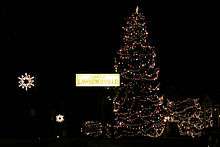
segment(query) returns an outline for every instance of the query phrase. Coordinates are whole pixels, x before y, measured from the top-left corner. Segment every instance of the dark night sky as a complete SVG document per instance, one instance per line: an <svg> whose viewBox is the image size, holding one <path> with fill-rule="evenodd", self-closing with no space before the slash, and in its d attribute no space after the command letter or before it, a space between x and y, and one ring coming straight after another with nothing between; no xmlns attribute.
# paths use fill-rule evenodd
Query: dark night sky
<svg viewBox="0 0 220 147"><path fill-rule="evenodd" d="M93 112L88 118L96 116L97 106L104 93L103 91L95 88L89 89L74 88L74 73L111 73L114 54L120 45L120 30L125 18L135 7L135 1L118 1L106 0L102 2L86 1L75 3L50 3L38 4L34 3L24 4L13 4L1 7L1 18L3 25L1 29L2 39L6 46L2 50L2 56L7 57L5 62L2 58L2 73L5 78L3 80L8 86L2 87L2 93L7 97L1 108L6 112L7 118L5 122L14 121L20 118L18 114L22 114L22 118L26 118L26 112L30 106L36 108L40 114L45 114L52 108L66 112L72 112L70 117L75 117L77 121ZM215 100L219 102L220 88L218 84L220 81L218 68L220 61L218 54L219 43L219 24L218 20L219 16L214 4L200 3L196 4L192 4L188 2L182 3L165 3L145 1L141 5L145 14L150 20L150 32L152 36L152 40L159 46L161 71L161 79L162 91L170 95L200 96L205 95L209 95ZM16 75L20 72L26 71L35 72L38 78L38 88L27 95L16 88ZM46 119L47 115L43 115L40 119Z"/></svg>

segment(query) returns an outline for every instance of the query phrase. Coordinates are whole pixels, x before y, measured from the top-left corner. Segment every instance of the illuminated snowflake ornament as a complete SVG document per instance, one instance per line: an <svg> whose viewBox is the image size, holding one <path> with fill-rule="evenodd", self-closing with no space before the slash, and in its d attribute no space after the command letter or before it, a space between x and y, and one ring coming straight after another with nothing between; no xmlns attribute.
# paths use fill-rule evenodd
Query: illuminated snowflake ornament
<svg viewBox="0 0 220 147"><path fill-rule="evenodd" d="M25 75L21 75L21 77L18 77L19 81L18 80L19 86L20 88L21 86L21 88L26 90L27 92L28 88L31 88L35 86L34 83L34 76L32 76L29 74L25 73Z"/></svg>
<svg viewBox="0 0 220 147"><path fill-rule="evenodd" d="M56 116L56 122L60 123L64 122L64 115L59 114L57 115Z"/></svg>

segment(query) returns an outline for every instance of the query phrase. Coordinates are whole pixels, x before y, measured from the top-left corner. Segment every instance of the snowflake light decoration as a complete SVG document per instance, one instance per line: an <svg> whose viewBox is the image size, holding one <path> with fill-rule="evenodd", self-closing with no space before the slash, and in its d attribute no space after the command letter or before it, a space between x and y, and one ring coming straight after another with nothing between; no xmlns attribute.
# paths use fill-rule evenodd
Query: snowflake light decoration
<svg viewBox="0 0 220 147"><path fill-rule="evenodd" d="M64 115L59 114L57 115L56 116L56 122L60 123L64 122Z"/></svg>
<svg viewBox="0 0 220 147"><path fill-rule="evenodd" d="M21 77L18 77L19 81L18 80L19 86L20 88L21 86L21 88L26 90L27 92L28 88L31 88L35 86L34 83L34 76L32 76L29 74L25 73L25 75L21 75Z"/></svg>

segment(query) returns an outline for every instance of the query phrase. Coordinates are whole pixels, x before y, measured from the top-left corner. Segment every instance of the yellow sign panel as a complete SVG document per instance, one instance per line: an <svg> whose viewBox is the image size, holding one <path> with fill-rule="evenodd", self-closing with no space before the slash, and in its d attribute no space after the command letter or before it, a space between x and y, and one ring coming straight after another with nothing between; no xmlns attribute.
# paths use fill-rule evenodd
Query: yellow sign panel
<svg viewBox="0 0 220 147"><path fill-rule="evenodd" d="M76 74L76 86L83 87L109 87L114 86L112 87L120 86L120 74Z"/></svg>

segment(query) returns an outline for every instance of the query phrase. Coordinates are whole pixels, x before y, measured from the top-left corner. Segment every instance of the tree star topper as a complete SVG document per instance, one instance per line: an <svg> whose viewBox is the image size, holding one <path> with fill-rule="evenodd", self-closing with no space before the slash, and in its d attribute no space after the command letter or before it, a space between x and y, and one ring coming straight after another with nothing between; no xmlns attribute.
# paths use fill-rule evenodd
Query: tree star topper
<svg viewBox="0 0 220 147"><path fill-rule="evenodd" d="M25 73L25 75L21 75L21 77L18 77L19 81L18 80L19 86L20 88L21 86L21 88L26 90L27 92L28 88L31 88L35 86L34 83L34 76L32 76L29 74Z"/></svg>

